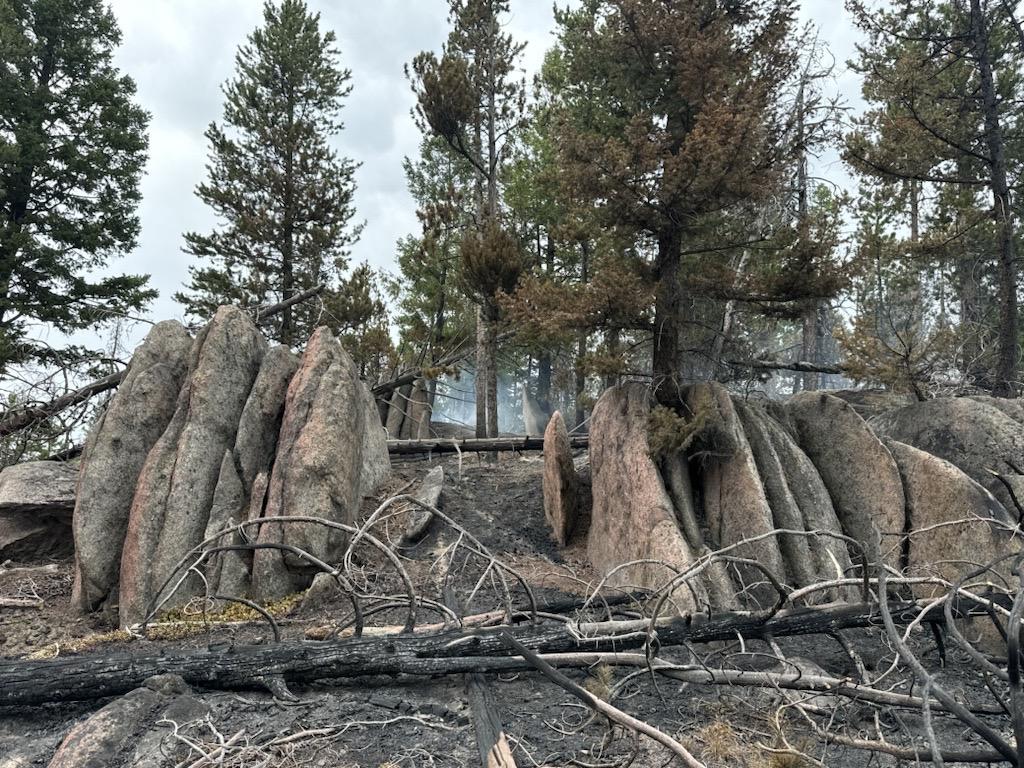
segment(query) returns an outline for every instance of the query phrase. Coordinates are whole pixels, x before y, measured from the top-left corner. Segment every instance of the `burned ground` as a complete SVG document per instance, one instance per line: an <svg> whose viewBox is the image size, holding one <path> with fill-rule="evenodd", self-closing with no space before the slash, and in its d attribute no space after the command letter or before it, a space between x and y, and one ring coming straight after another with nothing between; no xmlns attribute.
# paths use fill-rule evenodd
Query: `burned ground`
<svg viewBox="0 0 1024 768"><path fill-rule="evenodd" d="M265 690L199 690L175 698L175 707L148 721L103 765L458 766L481 764L463 675L433 677L361 678L290 687L298 702L278 700ZM565 671L587 689L675 737L708 765L771 768L808 765L859 766L868 764L868 753L822 742L789 702L803 699L819 728L925 748L920 710L873 707L868 703L770 688L694 684L601 666ZM543 462L533 455L490 463L478 457L445 459L444 511L497 557L524 575L535 589L541 609L585 596L594 582L578 543L560 552L545 526L540 485ZM175 633L163 628L150 640L127 639L97 617L82 618L69 607L71 564L64 562L44 571L14 571L13 567L45 564L8 564L0 574L0 596L42 601L37 607L0 608L0 653L7 659L72 653L147 652L162 649L273 642L268 626L262 622L215 624L204 630ZM655 766L671 764L672 757L660 747L593 715L581 702L536 672L486 675L518 766L616 765ZM759 641L722 643L697 650L702 663L737 669L779 669L779 654L809 674L852 679L865 672L897 691L911 691L905 669L891 668L895 656L879 628L845 631L848 648L828 636L780 638L774 646ZM0 710L0 767L47 765L66 733L109 701L102 700ZM985 681L951 650L942 665L932 634L918 630L912 645L940 681L965 702L984 699ZM424 595L443 590L440 562L459 533L437 522L425 539L406 553L408 571ZM322 636L349 608L342 596L329 595L315 605L280 611L281 629L286 642ZM397 462L394 477L380 497L402 490L425 474L428 461ZM965 747L961 728L943 719L936 724L939 741ZM393 586L370 558L360 564L368 580L385 593ZM660 660L692 665L691 649L683 646L661 648ZM495 594L486 588L463 611L495 607ZM402 620L400 608L375 614L371 623L388 626ZM465 596L482 572L467 565L458 583ZM1000 714L983 715L1000 732L1009 730L1009 719ZM883 755L870 758L874 765L914 764ZM518 607L525 604L523 592L512 589Z"/></svg>

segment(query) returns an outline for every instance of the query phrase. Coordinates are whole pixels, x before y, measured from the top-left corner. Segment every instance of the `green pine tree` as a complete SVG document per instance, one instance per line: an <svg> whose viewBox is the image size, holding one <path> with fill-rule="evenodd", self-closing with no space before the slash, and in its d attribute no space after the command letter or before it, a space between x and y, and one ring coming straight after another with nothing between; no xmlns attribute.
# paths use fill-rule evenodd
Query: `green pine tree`
<svg viewBox="0 0 1024 768"><path fill-rule="evenodd" d="M236 76L223 87L225 98L223 125L211 124L205 134L210 144L209 180L197 187L197 195L218 215L220 225L208 234L186 233L186 251L206 264L190 268L191 279L186 291L175 295L193 316L208 317L219 304L233 303L250 306L281 301L321 283L328 287L324 305L331 306L334 294L343 293L349 246L357 239L361 227L352 225L355 163L338 155L329 141L344 128L338 116L344 99L351 91L349 70L341 68L333 32L320 32L320 15L311 13L303 0L283 0L264 4L264 25L251 33L236 55ZM290 347L302 342L319 322L331 325L331 318L315 301L291 307L268 321L267 334Z"/></svg>
<svg viewBox="0 0 1024 768"><path fill-rule="evenodd" d="M97 277L95 273L135 246L138 233L139 180L146 157L148 114L134 102L135 83L116 69L111 56L121 37L113 15L103 0L0 0L0 173L0 378L11 365L33 361L61 362L64 351L37 344L30 336L31 326L44 325L64 333L97 326L113 316L140 309L157 294L146 287L148 276L124 275Z"/></svg>

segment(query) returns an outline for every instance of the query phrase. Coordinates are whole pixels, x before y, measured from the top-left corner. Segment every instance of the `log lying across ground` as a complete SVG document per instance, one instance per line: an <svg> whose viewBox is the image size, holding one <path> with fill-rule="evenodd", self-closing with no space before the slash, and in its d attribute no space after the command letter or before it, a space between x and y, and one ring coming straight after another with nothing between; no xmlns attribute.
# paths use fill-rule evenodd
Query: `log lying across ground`
<svg viewBox="0 0 1024 768"><path fill-rule="evenodd" d="M541 451L544 447L544 440L542 436L517 436L513 437L485 438L433 438L413 440L388 440L388 450L391 455L400 455L484 452L513 451ZM571 436L570 443L572 448L587 448L589 444L589 436Z"/></svg>
<svg viewBox="0 0 1024 768"><path fill-rule="evenodd" d="M154 674L178 674L190 684L211 689L248 689L266 687L274 680L299 683L374 675L429 675L532 670L532 663L509 652L508 635L534 652L547 654L574 652L619 652L644 646L649 636L639 627L614 637L606 633L596 640L579 640L565 623L476 630L457 629L439 633L377 636L318 642L287 642L278 644L207 649L171 649L139 653L90 654L38 661L21 659L0 661L0 706L33 705L62 701L89 700L122 694L137 687ZM657 643L663 647L688 643L834 633L838 630L881 625L877 605L856 604L794 609L773 614L730 614L684 617L657 624ZM889 607L896 622L905 625L919 618L924 607L918 602L892 602ZM924 620L935 624L944 621L941 604L928 610ZM976 613L976 609L965 606L958 614Z"/></svg>

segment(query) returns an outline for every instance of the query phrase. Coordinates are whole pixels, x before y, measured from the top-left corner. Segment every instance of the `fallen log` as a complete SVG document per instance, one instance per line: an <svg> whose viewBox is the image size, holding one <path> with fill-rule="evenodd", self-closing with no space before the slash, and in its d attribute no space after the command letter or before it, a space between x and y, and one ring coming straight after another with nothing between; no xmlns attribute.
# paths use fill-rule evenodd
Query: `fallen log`
<svg viewBox="0 0 1024 768"><path fill-rule="evenodd" d="M0 421L0 439L52 417L68 408L86 401L97 395L115 388L120 385L126 375L127 369L97 380L42 405L12 411Z"/></svg>
<svg viewBox="0 0 1024 768"><path fill-rule="evenodd" d="M203 649L168 649L146 653L91 654L44 660L0 660L0 706L33 705L63 701L90 700L122 694L141 685L147 678L159 674L178 674L191 685L215 689L248 689L265 687L268 678L297 683L377 675L436 675L533 669L532 664L509 651L507 636L536 653L608 652L642 648L651 638L645 630L618 634L606 631L594 639L577 637L565 623L523 626L353 638L319 642L288 642L270 645L214 647ZM877 604L853 604L793 609L772 614L744 613L686 616L657 623L656 642L662 647L681 644L833 633L841 630L881 625ZM917 602L894 602L889 605L894 622L904 625L919 619L924 610L924 623L943 623L943 605L929 607ZM955 616L981 615L985 612L972 601L960 601Z"/></svg>
<svg viewBox="0 0 1024 768"><path fill-rule="evenodd" d="M388 440L388 452L393 455L402 455L484 452L512 451L519 452L544 450L544 437L522 436L515 437L483 438L432 438L413 440ZM570 444L572 448L587 448L589 444L589 436L570 436Z"/></svg>
<svg viewBox="0 0 1024 768"><path fill-rule="evenodd" d="M735 367L757 370L777 370L807 373L815 373L837 375L845 374L849 370L847 366L841 364L833 365L818 364L805 361L797 361L789 362L773 360L728 360L728 364Z"/></svg>

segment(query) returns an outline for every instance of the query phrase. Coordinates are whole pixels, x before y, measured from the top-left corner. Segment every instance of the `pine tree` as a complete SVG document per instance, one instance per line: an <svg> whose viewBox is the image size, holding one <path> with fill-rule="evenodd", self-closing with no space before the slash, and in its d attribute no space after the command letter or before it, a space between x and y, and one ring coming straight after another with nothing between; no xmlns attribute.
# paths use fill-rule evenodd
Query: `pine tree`
<svg viewBox="0 0 1024 768"><path fill-rule="evenodd" d="M417 214L422 233L405 237L397 243L399 274L396 280L400 312L398 318L400 342L409 364L430 366L450 351L450 346L466 339L468 313L464 296L457 287L461 237L473 227L472 201L464 191L472 188L473 173L464 160L458 156L438 137L425 137L420 145L420 156L415 160L406 157L403 164L409 190L417 205Z"/></svg>
<svg viewBox="0 0 1024 768"><path fill-rule="evenodd" d="M320 15L311 13L303 0L283 0L264 4L263 26L252 32L236 54L236 76L224 86L223 125L211 124L205 134L210 144L209 180L197 187L197 195L217 214L221 224L209 234L187 233L185 251L208 265L190 268L191 279L186 291L175 295L194 316L207 317L221 303L236 303L248 306L278 302L320 284L326 285L325 305L332 305L332 293L344 292L343 275L348 263L347 247L357 239L360 227L352 225L355 163L338 155L330 140L344 128L339 118L344 98L350 93L350 72L340 67L334 32L320 30ZM314 302L284 310L270 322L269 335L290 347L302 343L318 322L332 323Z"/></svg>
<svg viewBox="0 0 1024 768"><path fill-rule="evenodd" d="M966 2L946 0L923 4L909 0L899 0L882 12L858 0L848 0L868 38L857 64L865 76L864 94L872 106L848 141L847 156L857 170L888 179L942 187L950 185L986 190L990 203L989 224L995 236L992 262L998 311L995 329L997 352L990 373L977 381L999 396L1014 396L1019 388L1019 283L1016 249L1019 212L1011 194L1012 179L1019 174L1021 159L1015 134L1024 83L1020 73L1023 52L1015 35L1018 28L1011 3L970 0Z"/></svg>
<svg viewBox="0 0 1024 768"><path fill-rule="evenodd" d="M144 307L157 293L146 288L147 276L96 277L94 273L135 246L138 234L139 182L147 151L147 113L134 102L136 84L113 65L112 54L121 37L112 12L102 0L3 0L0 4L0 198L0 378L9 366L42 358L54 363L52 350L31 340L29 327L40 323L65 333L99 325L111 317Z"/></svg>
<svg viewBox="0 0 1024 768"><path fill-rule="evenodd" d="M496 327L499 317L497 290L514 283L521 266L520 255L510 249L512 241L503 230L500 183L510 136L519 128L525 100L525 86L514 78L515 65L524 47L502 31L502 20L509 12L508 0L449 0L451 30L440 59L428 51L416 56L409 71L418 100L417 111L422 129L442 139L475 170L475 240L462 237L462 283L479 308L477 325L476 430L479 437L498 435Z"/></svg>
<svg viewBox="0 0 1024 768"><path fill-rule="evenodd" d="M682 366L683 252L701 250L700 235L708 217L715 217L775 191L785 144L785 119L778 109L777 96L796 68L792 0L731 1L666 3L659 0L585 0L580 8L557 13L566 84L559 147L566 180L597 206L606 225L632 229L654 247L653 270L657 288L655 305L653 367L658 383L677 379Z"/></svg>

